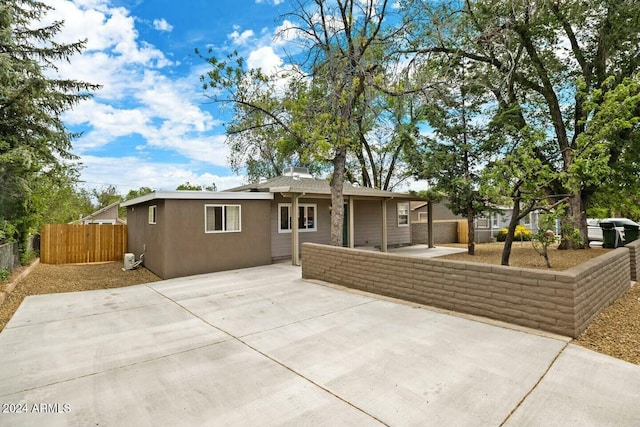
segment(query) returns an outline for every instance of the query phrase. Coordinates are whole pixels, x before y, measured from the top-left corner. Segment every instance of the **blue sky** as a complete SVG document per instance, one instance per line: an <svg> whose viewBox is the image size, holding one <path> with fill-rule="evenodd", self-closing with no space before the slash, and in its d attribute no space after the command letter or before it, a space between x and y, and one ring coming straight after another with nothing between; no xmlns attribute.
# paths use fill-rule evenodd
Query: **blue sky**
<svg viewBox="0 0 640 427"><path fill-rule="evenodd" d="M173 190L180 184L188 182L205 186L214 183L221 190L243 184L245 178L232 173L227 164L228 150L225 144L224 121L229 118L203 96L199 76L208 70L206 63L194 53L196 47L203 53L210 47L217 52L236 50L247 59L248 65L265 70L281 66L285 43L274 38L279 26L286 25L279 17L287 11L287 0L43 0L54 8L46 19L65 20L65 26L58 38L65 43L87 38L87 50L59 66L58 75L104 85L91 100L84 101L62 117L69 130L83 132L82 136L74 141L74 151L82 163L81 177L86 187L99 189L113 184L121 194L144 186L160 190Z"/></svg>
<svg viewBox="0 0 640 427"><path fill-rule="evenodd" d="M58 66L60 76L101 84L103 88L95 93L91 100L83 102L62 117L69 130L83 132L82 136L74 141L74 152L82 162L81 178L90 189L115 185L121 193L144 186L171 191L182 183L209 185L214 182L220 190L242 184L244 177L233 174L228 167L222 113L203 96L199 76L207 70L206 63L193 52L196 47L205 52L209 46L218 51L237 50L256 65L266 67L280 65L273 35L279 24L284 5L281 0L238 0L232 1L202 0L44 0L55 9L48 14L47 20L65 20L65 26L57 39L68 42L87 38L87 50Z"/></svg>

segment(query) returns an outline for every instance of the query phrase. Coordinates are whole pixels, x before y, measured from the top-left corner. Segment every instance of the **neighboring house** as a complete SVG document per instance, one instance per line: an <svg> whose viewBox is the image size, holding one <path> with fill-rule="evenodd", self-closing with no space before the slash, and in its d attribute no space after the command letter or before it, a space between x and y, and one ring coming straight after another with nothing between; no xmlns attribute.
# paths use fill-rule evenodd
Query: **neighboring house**
<svg viewBox="0 0 640 427"><path fill-rule="evenodd" d="M456 215L447 207L448 200L445 196L440 202L431 202L434 220L455 220L464 219L462 216ZM429 202L421 201L411 201L411 221L414 222L424 223L428 222L428 206Z"/></svg>
<svg viewBox="0 0 640 427"><path fill-rule="evenodd" d="M313 178L303 168L290 168L284 175L264 182L237 187L223 192L193 191L155 192L121 203L127 210L129 251L139 255L144 253L144 265L162 278L168 278L268 264L275 260L291 258L294 265L299 263L300 247L302 242L330 243L330 189L328 181ZM345 183L343 192L345 197L345 215L343 238L349 247L362 246L378 247L384 252L388 246L408 245L411 241L410 200L416 197L405 194L358 187Z"/></svg>
<svg viewBox="0 0 640 427"><path fill-rule="evenodd" d="M120 218L119 219L118 209L121 202L115 202L90 214L76 221L72 222L78 224L126 224L126 221Z"/></svg>
<svg viewBox="0 0 640 427"><path fill-rule="evenodd" d="M494 208L499 211L475 219L476 237L476 242L488 242L495 241L495 237L501 229L508 228L513 211L512 207L498 206ZM519 224L523 225L534 233L538 230L540 211L532 211L519 221Z"/></svg>
<svg viewBox="0 0 640 427"><path fill-rule="evenodd" d="M489 213L483 216L476 217L474 220L475 230L475 242L482 243L495 241L496 236L501 228L507 228L511 219L512 208L504 206L495 206L497 212ZM459 215L455 215L447 206L448 201L446 197L440 202L432 204L433 214L434 220L466 221L466 217ZM413 223L426 223L428 219L428 203L421 201L413 201L411 205L411 217ZM537 231L540 212L534 210L518 222L534 232ZM438 227L437 222L433 227Z"/></svg>

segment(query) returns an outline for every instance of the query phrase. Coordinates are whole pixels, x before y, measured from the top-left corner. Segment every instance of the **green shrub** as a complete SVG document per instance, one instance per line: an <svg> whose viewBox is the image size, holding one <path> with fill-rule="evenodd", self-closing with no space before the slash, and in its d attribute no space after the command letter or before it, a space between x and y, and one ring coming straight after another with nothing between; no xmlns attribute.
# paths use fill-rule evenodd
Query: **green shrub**
<svg viewBox="0 0 640 427"><path fill-rule="evenodd" d="M36 259L38 255L36 251L32 250L27 250L21 254L21 265L25 266L31 264L32 261Z"/></svg>

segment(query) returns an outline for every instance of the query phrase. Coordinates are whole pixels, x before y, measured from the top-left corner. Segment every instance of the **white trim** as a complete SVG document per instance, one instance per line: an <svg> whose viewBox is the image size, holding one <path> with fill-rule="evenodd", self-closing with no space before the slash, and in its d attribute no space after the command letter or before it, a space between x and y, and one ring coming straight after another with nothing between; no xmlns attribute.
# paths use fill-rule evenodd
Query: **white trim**
<svg viewBox="0 0 640 427"><path fill-rule="evenodd" d="M157 205L150 205L148 209L148 224L152 224L152 225L157 223ZM153 216L152 214L153 211Z"/></svg>
<svg viewBox="0 0 640 427"><path fill-rule="evenodd" d="M277 227L278 233L284 234L292 232L292 226L291 203L278 203L277 208ZM298 227L298 232L317 232L318 214L317 204L313 203L299 203L298 205L299 209L301 207L305 208L312 207L314 208L314 224L312 228L302 228ZM281 207L287 207L289 214L289 229L282 229L280 228L282 218L281 215Z"/></svg>
<svg viewBox="0 0 640 427"><path fill-rule="evenodd" d="M242 216L241 212L242 206L238 204L204 204L204 228L205 234L233 233L240 232L242 231ZM207 230L207 207L222 207L222 224L225 229L221 230ZM238 230L226 230L226 207L238 207Z"/></svg>
<svg viewBox="0 0 640 427"><path fill-rule="evenodd" d="M124 202L119 205L125 207L135 205L146 202L159 199L174 199L197 200L209 200L213 201L220 200L273 200L274 194L267 192L221 192L199 191L173 191L169 192L153 192Z"/></svg>
<svg viewBox="0 0 640 427"><path fill-rule="evenodd" d="M407 227L409 226L410 218L410 203L408 202L398 202L396 205L397 227ZM401 224L400 221L400 205L406 205L406 214L401 215L406 216L407 220L406 221L408 222Z"/></svg>

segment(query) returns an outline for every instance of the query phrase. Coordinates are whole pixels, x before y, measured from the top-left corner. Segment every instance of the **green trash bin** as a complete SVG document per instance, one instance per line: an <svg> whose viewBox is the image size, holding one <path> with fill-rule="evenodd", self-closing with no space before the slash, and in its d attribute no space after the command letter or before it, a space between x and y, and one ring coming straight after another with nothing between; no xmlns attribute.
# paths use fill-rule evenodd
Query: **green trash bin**
<svg viewBox="0 0 640 427"><path fill-rule="evenodd" d="M630 224L624 224L624 238L625 244L637 240L639 237L639 232L640 228L638 225Z"/></svg>
<svg viewBox="0 0 640 427"><path fill-rule="evenodd" d="M618 231L615 227L615 224L611 222L600 222L600 227L602 228L603 236L603 248L616 248L621 244Z"/></svg>

